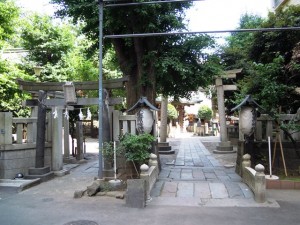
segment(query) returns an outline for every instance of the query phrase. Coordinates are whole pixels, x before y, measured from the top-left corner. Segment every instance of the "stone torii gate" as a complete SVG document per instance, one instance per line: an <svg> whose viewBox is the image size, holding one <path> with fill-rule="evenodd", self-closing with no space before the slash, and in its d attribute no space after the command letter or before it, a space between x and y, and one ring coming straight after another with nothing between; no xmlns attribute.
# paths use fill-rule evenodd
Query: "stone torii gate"
<svg viewBox="0 0 300 225"><path fill-rule="evenodd" d="M227 153L231 153L235 152L232 145L228 138L226 123L225 107L224 102L224 91L232 91L237 90L237 86L235 85L223 85L223 79L235 79L237 74L241 73L242 69L233 69L235 70L231 70L225 71L224 75L217 76L215 79L215 83L217 91L217 99L219 116L220 130L220 142L218 146L217 145L217 150L214 150L214 153L218 153L222 154Z"/></svg>
<svg viewBox="0 0 300 225"><path fill-rule="evenodd" d="M53 123L52 135L56 137L52 139L52 171L58 171L62 170L63 163L62 148L62 129L64 126L64 158L68 160L70 156L69 147L69 123L68 118L64 117L62 124L63 109L72 110L75 105L99 105L99 98L80 98L76 99L76 102L66 103L63 93L63 88L66 83L64 82L31 82L18 79L17 82L21 90L30 92L31 93L39 92L39 99L25 100L25 106L34 107L31 114L38 117L42 122L40 124L45 123L45 119L41 118L41 115L36 115L41 112L36 110L37 106L41 106L41 101L44 106L52 108L52 113L55 108L57 114L57 118ZM124 88L125 82L129 81L127 76L119 79L105 80L103 82L103 89L111 89ZM98 81L86 81L84 82L72 82L75 88L75 91L82 90L99 90ZM103 111L103 116L109 118L108 111L108 105L111 106L122 103L122 98L109 98L108 93L104 91L104 96L103 100L107 104L103 104ZM38 138L37 138L36 155L36 168L43 168L44 164L44 143L38 144ZM103 141L110 141L110 125L108 119L103 121L103 127L105 132L103 134ZM61 98L46 99L46 93L54 97L60 96ZM42 128L39 132L43 132L42 136L45 135L45 129ZM40 100L40 93L42 93L42 97ZM37 137L41 134L42 133L37 133ZM106 169L110 171L110 168Z"/></svg>

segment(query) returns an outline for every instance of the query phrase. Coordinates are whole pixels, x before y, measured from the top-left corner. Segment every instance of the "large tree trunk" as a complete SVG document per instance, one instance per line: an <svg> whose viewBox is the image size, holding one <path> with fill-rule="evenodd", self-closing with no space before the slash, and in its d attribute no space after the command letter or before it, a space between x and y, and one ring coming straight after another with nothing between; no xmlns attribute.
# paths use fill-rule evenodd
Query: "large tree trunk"
<svg viewBox="0 0 300 225"><path fill-rule="evenodd" d="M145 46L149 46L145 39L137 38L133 38L134 51L129 52L125 52L126 48L123 41L118 39L113 40L113 42L116 52L120 67L124 75L129 76L129 80L126 85L126 92L127 108L131 107L137 102L140 97L145 96L155 106L155 98L156 94L155 85L156 81L155 77L154 64L153 62L147 62L146 67L143 60L146 52Z"/></svg>

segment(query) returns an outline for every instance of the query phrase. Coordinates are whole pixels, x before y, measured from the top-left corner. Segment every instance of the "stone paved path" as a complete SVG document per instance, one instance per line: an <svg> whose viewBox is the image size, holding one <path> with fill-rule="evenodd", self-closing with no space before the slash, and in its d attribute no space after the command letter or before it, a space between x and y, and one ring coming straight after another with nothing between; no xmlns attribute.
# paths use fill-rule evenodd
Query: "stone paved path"
<svg viewBox="0 0 300 225"><path fill-rule="evenodd" d="M226 168L222 165L215 158L205 147L201 142L199 137L186 137L178 139L178 150L173 160L169 157L168 159L174 162L167 162L163 159L161 160L162 168L157 182L151 194L152 200L148 203L151 205L173 205L196 206L257 206L253 198L253 194L246 184L243 183L240 176L235 173L235 168Z"/></svg>

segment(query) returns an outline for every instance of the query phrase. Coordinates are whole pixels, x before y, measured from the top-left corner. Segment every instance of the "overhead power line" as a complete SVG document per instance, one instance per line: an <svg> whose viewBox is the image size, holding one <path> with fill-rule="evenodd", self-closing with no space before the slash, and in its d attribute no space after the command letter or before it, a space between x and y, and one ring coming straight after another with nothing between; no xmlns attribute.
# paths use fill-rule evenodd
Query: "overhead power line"
<svg viewBox="0 0 300 225"><path fill-rule="evenodd" d="M103 6L106 7L113 7L128 6L145 5L153 4L168 3L185 2L206 1L204 0L162 0L158 1L154 1L138 2L133 2L115 3L107 3ZM104 2L123 2L121 1L116 1L104 0Z"/></svg>
<svg viewBox="0 0 300 225"><path fill-rule="evenodd" d="M123 38L140 37L144 37L163 36L182 35L186 35L203 34L222 33L231 33L250 32L268 32L283 31L287 31L296 30L294 31L300 30L300 27L282 27L280 28L261 28L245 29L225 30L204 31L193 31L179 32L159 33L147 33L127 34L118 34L106 35L102 38L114 39Z"/></svg>

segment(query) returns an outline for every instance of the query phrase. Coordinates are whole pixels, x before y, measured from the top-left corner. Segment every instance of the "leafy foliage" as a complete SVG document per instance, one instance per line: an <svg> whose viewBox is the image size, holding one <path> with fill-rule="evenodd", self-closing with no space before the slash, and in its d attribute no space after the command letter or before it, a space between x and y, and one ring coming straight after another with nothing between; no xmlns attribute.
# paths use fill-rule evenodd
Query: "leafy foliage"
<svg viewBox="0 0 300 225"><path fill-rule="evenodd" d="M8 41L11 39L12 35L14 35L16 31L16 26L18 19L17 21L19 14L19 9L15 6L13 2L11 1L1 0L3 1L0 1L0 47L1 50L5 45L9 45Z"/></svg>
<svg viewBox="0 0 300 225"><path fill-rule="evenodd" d="M250 59L257 62L266 63L272 62L275 57L279 54L283 57L286 63L290 61L292 54L292 50L299 41L300 39L300 31L278 31L276 32L263 32L255 33L254 38L254 42L250 50ZM292 5L286 8L280 8L275 12L269 13L268 19L264 21L261 25L261 27L289 27L293 26L298 27L300 26L300 6Z"/></svg>
<svg viewBox="0 0 300 225"><path fill-rule="evenodd" d="M50 17L48 16L41 16L37 14L33 14L28 17L23 24L22 35L21 34L23 47L29 51L27 58L29 68L33 68L33 63L44 67L43 74L40 81L62 81L67 80L68 74L68 62L67 64L68 55L75 43L75 36L71 30L71 26L63 25L54 25Z"/></svg>
<svg viewBox="0 0 300 225"><path fill-rule="evenodd" d="M175 100L181 97L190 97L190 92L198 90L199 86L205 87L212 83L214 74L215 75L220 72L219 59L203 52L208 46L212 46L215 42L208 36L204 35L202 36L188 37L182 38L184 37L178 38L175 42L171 41L167 41L167 43L156 62L157 90L167 96L174 96Z"/></svg>
<svg viewBox="0 0 300 225"><path fill-rule="evenodd" d="M111 142L104 142L103 145L103 149L102 153L106 160L108 160L113 161L114 159L114 142L110 141ZM117 156L122 154L123 153L123 149L117 146L116 147L116 154Z"/></svg>
<svg viewBox="0 0 300 225"><path fill-rule="evenodd" d="M221 48L220 53L220 57L222 58L222 62L226 70L234 69L239 68L244 68L242 69L248 68L249 57L249 53L254 41L254 33L248 32L240 32L236 33L232 33L227 39L227 44ZM256 15L246 14L241 17L240 22L238 29L245 29L260 28L264 20Z"/></svg>
<svg viewBox="0 0 300 225"><path fill-rule="evenodd" d="M178 117L178 113L176 109L172 104L168 104L167 108L168 118L171 119L177 119Z"/></svg>
<svg viewBox="0 0 300 225"><path fill-rule="evenodd" d="M198 118L202 119L206 121L209 121L212 117L212 109L205 105L202 106L201 105L198 111Z"/></svg>
<svg viewBox="0 0 300 225"><path fill-rule="evenodd" d="M172 36L145 37L117 39L105 39L105 46L112 44L115 50L119 66L124 75L129 75L130 79L127 85L127 102L129 107L135 103L141 96L146 96L150 102L154 103L156 91L165 95L171 95L176 97L188 97L190 91L194 91L200 86L205 86L211 79L212 75L216 72L215 68L219 63L216 59L210 60L211 58L200 52L214 42L207 36L196 36L192 37ZM177 3L140 5L138 6L114 7L105 8L104 15L104 34L147 33L164 32L168 32L185 29L184 18L184 10L192 5L188 2L175 2ZM98 8L97 3L86 0L75 2L71 0L52 0L52 2L60 4L61 8L57 13L60 17L71 16L75 22L84 21L84 26L83 31L92 42L93 51L98 48L97 42L99 33L98 14ZM103 50L107 51L107 47Z"/></svg>
<svg viewBox="0 0 300 225"><path fill-rule="evenodd" d="M72 25L66 20L62 23L54 22L52 18L38 14L22 13L11 1L0 1L0 17L1 21L0 28L0 48L5 47L20 47L29 51L27 56L21 63L12 61L9 63L5 61L0 61L0 78L2 98L1 101L1 110L6 110L13 111L15 115L28 115L28 111L21 108L21 101L30 96L21 92L15 82L16 78L35 81L64 81L68 80L75 81L85 81L98 80L99 70L98 57L97 53L87 56L86 51L91 45L91 41L86 38L81 32L81 24ZM106 68L104 74L107 79L114 78L121 75L116 64L115 51L107 51L103 62ZM33 67L38 65L44 67L41 76L38 78L33 75ZM84 96L94 97L98 96L98 91L87 91L80 93ZM91 111L96 113L97 109L91 106ZM110 94L122 95L123 93L116 92ZM74 114L71 111L70 115Z"/></svg>
<svg viewBox="0 0 300 225"><path fill-rule="evenodd" d="M0 94L1 98L0 105L0 111L12 111L14 116L25 116L29 115L29 109L27 108L22 107L22 100L30 98L30 95L24 93L23 94L21 90L19 90L18 86L15 81L18 78L26 79L28 80L32 78L24 73L24 71L20 70L15 66L9 62L0 60Z"/></svg>
<svg viewBox="0 0 300 225"><path fill-rule="evenodd" d="M140 163L138 164L143 164L150 156L150 151L152 147L152 144L155 139L152 135L146 133L138 135L134 135L127 133L125 135L120 138L120 148L124 148L125 156L128 161L134 161Z"/></svg>
<svg viewBox="0 0 300 225"><path fill-rule="evenodd" d="M234 68L243 68L243 75L242 79L238 80L238 85L240 92L235 95L235 102L239 103L247 94L251 94L254 98L261 105L269 112L274 112L278 111L278 107L282 106L282 112L294 112L300 107L299 96L294 89L300 85L300 78L299 53L300 32L296 31L278 31L274 32L264 32L233 34L229 39L229 45L224 48L221 55L225 67L229 69ZM300 6L290 6L285 9L280 9L270 13L267 19L263 19L251 16L246 16L242 18L240 28L263 28L299 26L300 20Z"/></svg>
<svg viewBox="0 0 300 225"><path fill-rule="evenodd" d="M239 83L239 87L242 93L248 93L252 95L254 99L259 99L266 111L274 113L278 111L278 107L284 105L288 102L294 101L290 98L295 88L294 86L286 85L285 83L280 81L282 75L284 66L284 62L283 57L279 56L274 59L272 63L264 64L253 64L253 68L245 78Z"/></svg>

